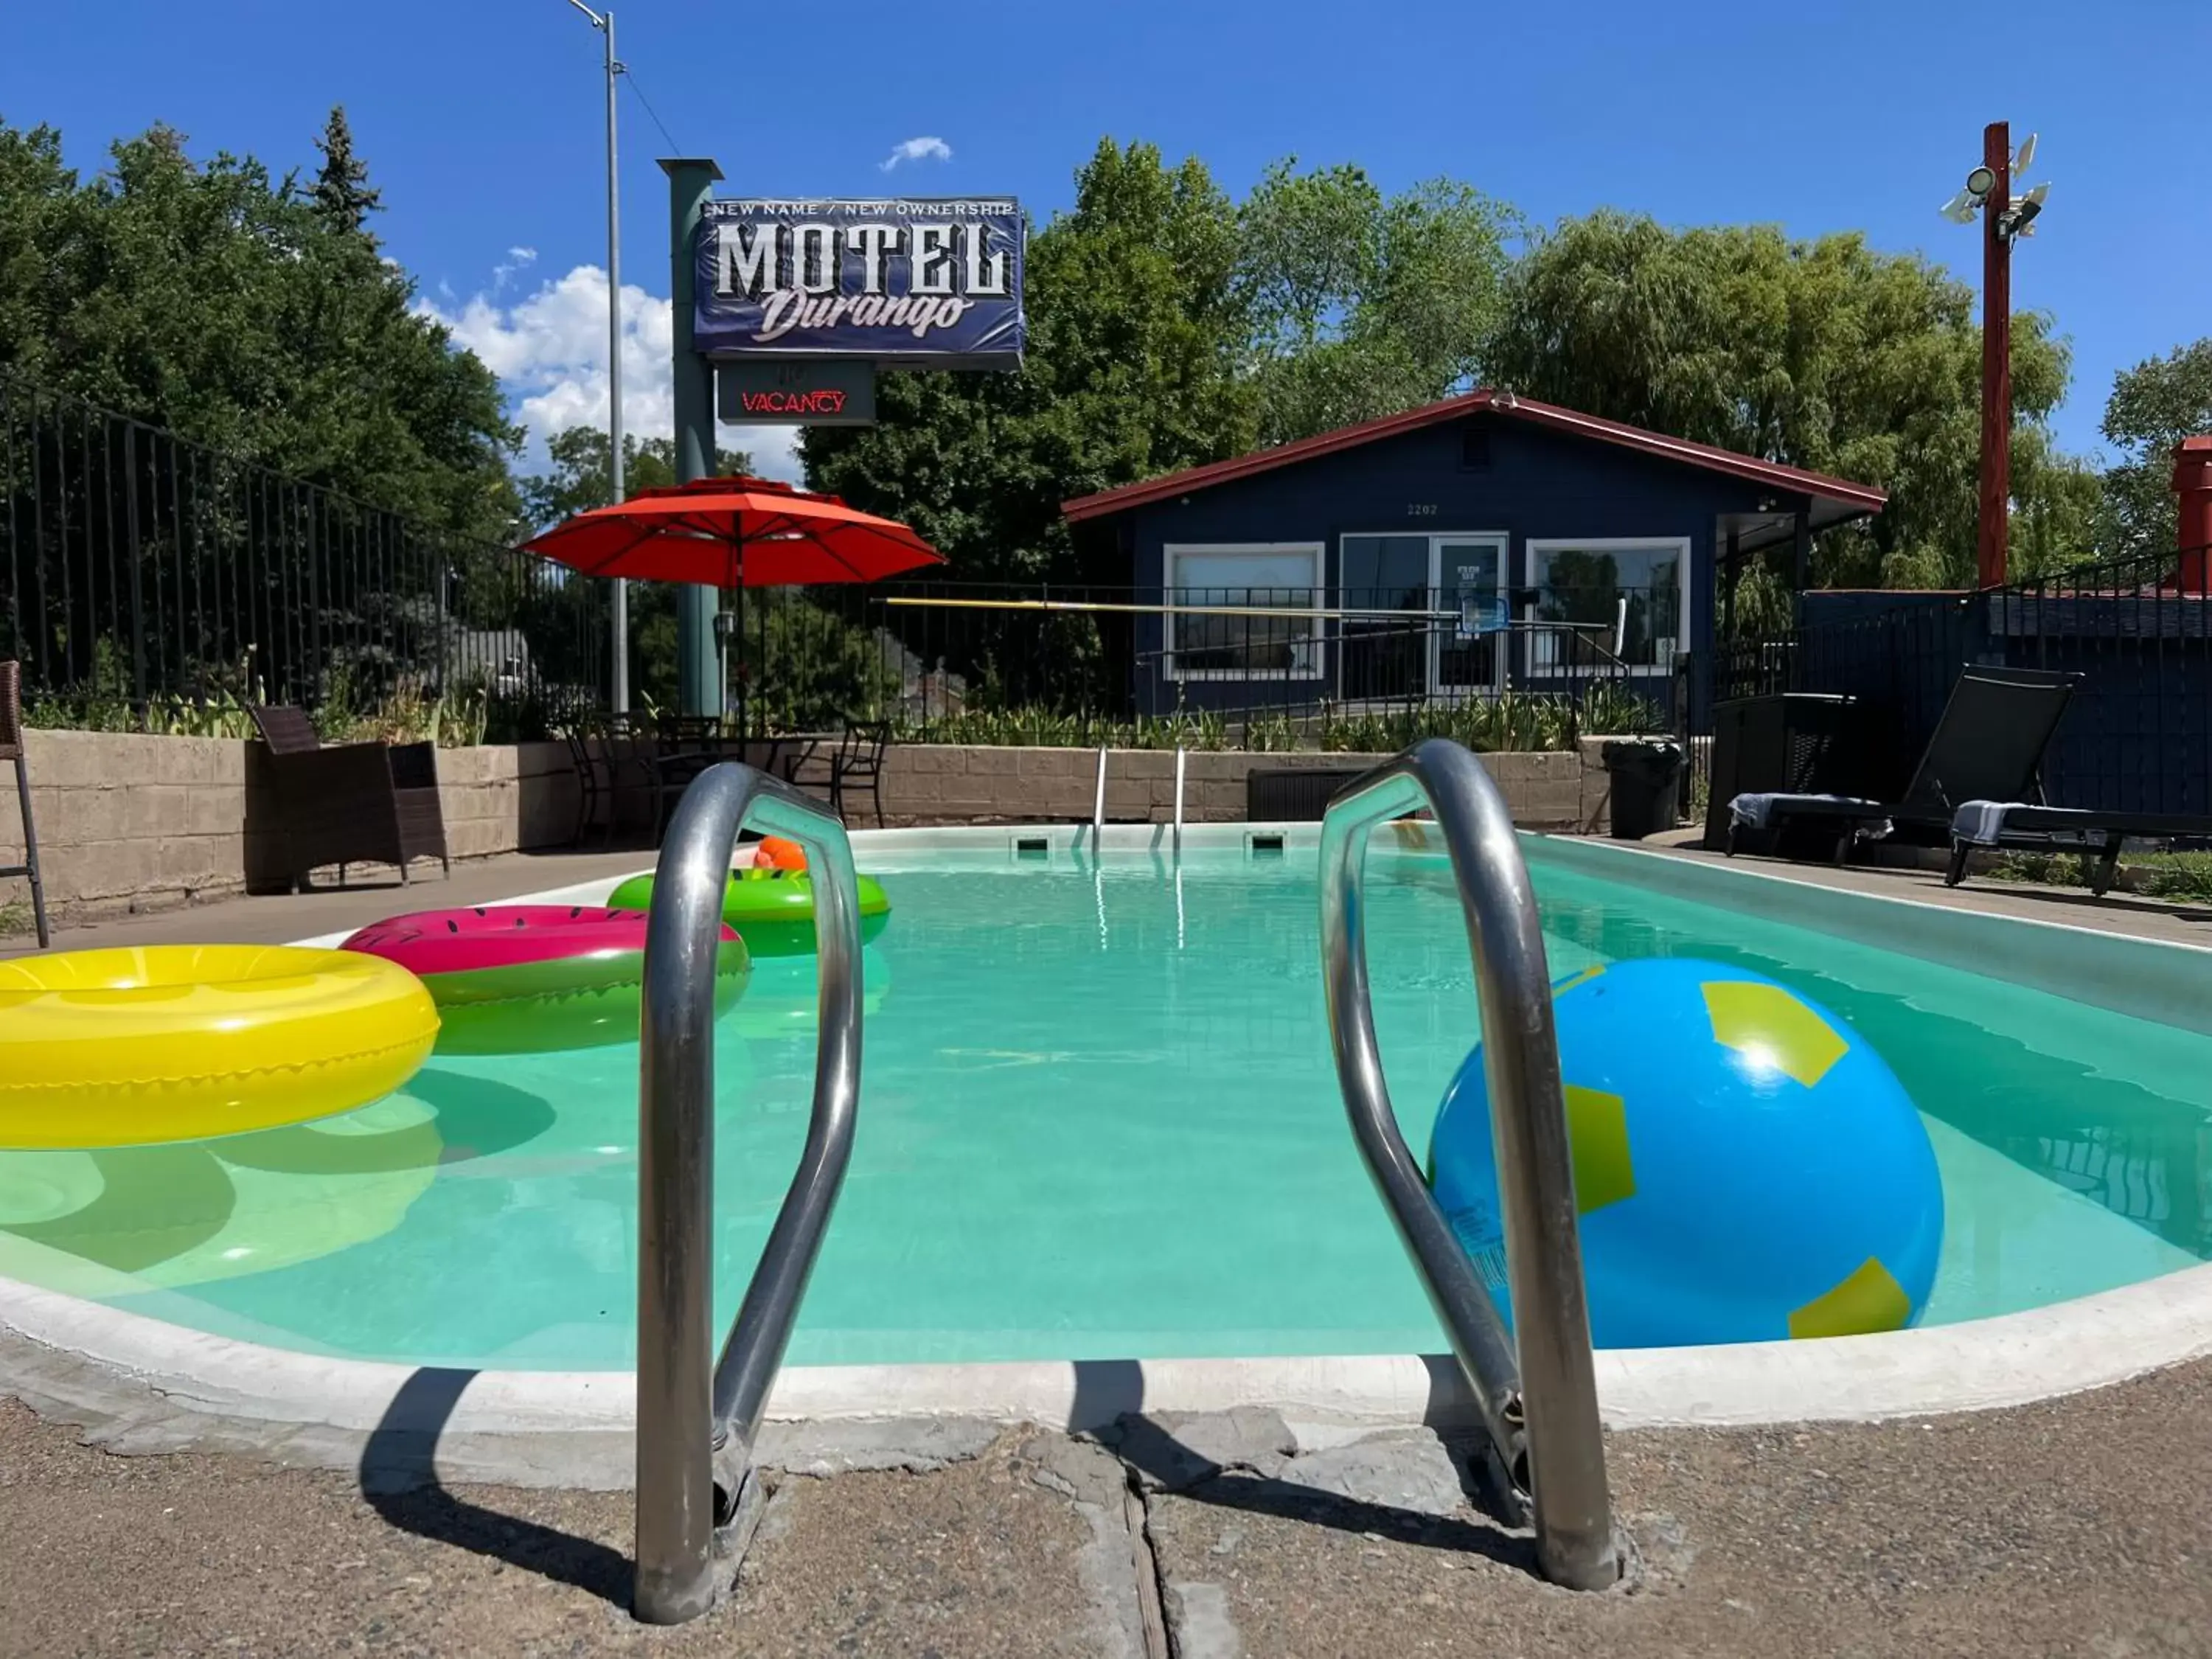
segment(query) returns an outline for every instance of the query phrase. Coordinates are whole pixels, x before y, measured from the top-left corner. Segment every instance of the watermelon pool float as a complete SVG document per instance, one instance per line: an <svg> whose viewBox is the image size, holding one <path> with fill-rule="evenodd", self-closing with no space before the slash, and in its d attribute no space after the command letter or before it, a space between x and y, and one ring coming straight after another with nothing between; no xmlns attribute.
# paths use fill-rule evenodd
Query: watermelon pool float
<svg viewBox="0 0 2212 1659"><path fill-rule="evenodd" d="M341 948L380 956L412 971L429 991L442 1021L436 1050L453 1054L502 1054L586 1048L636 1039L647 917L639 909L572 906L490 906L417 913L386 919L352 935ZM738 1002L750 971L750 952L736 932L725 926L717 955L714 995L717 1017Z"/></svg>

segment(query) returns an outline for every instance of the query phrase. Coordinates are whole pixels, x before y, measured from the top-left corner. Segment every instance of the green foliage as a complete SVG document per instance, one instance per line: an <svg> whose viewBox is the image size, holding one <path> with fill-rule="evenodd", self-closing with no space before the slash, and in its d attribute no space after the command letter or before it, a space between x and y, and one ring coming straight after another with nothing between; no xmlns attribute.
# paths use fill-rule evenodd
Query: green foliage
<svg viewBox="0 0 2212 1659"><path fill-rule="evenodd" d="M0 903L0 937L33 933L36 916L28 899L16 899Z"/></svg>
<svg viewBox="0 0 2212 1659"><path fill-rule="evenodd" d="M2142 853L2124 855L2122 869L2134 873L2130 890L2143 896L2201 902L2212 902L2212 853ZM2010 851L1996 855L1990 873L1999 879L2041 884L2081 886L2087 883L2086 860L2080 854Z"/></svg>
<svg viewBox="0 0 2212 1659"><path fill-rule="evenodd" d="M517 481L523 515L533 529L542 531L580 512L607 504L611 496L611 447L607 431L593 426L573 426L553 435L547 443L550 471L525 477ZM645 438L626 432L623 447L624 492L628 500L644 489L671 487L677 483L674 443L671 438ZM720 448L716 457L718 476L750 475L753 463L749 452Z"/></svg>
<svg viewBox="0 0 2212 1659"><path fill-rule="evenodd" d="M66 697L33 694L24 703L24 724L35 728L245 740L258 736L248 705L266 703L268 696L249 652L236 663L210 674L211 689L198 699L168 693L153 694L142 709L133 701L122 654L109 640L95 641L93 673L82 687ZM447 748L485 743L493 707L488 688L479 685L432 697L416 678L404 677L389 688L380 688L366 668L339 664L330 674L327 694L311 715L322 741L432 742Z"/></svg>
<svg viewBox="0 0 2212 1659"><path fill-rule="evenodd" d="M1980 343L1970 289L1919 257L1878 253L1856 233L1792 242L1773 226L1668 230L1647 217L1608 211L1562 223L1537 241L1511 273L1487 368L1492 382L1537 398L1731 450L1882 486L1890 503L1870 526L1829 533L1816 548L1815 577L1833 585L1960 586L1973 578ZM2069 357L2044 315L2021 313L2014 321L2014 482L2026 516L2051 535L2075 533L2076 477L2057 459L2046 420L2065 390Z"/></svg>
<svg viewBox="0 0 2212 1659"><path fill-rule="evenodd" d="M1787 630L1792 623L1792 601L1789 585L1765 562L1749 559L1737 580L1729 638L1740 641L1754 641L1773 637Z"/></svg>
<svg viewBox="0 0 2212 1659"><path fill-rule="evenodd" d="M847 719L878 719L901 690L900 675L874 634L817 605L796 589L752 589L745 592L742 635L732 641L732 696L744 684L747 726L759 731L815 731L840 728Z"/></svg>
<svg viewBox="0 0 2212 1659"><path fill-rule="evenodd" d="M1285 441L1433 401L1474 380L1485 339L1498 322L1498 295L1509 261L1504 241L1516 225L1510 211L1465 185L1438 179L1387 199L1358 167L1346 166L1299 173L1287 159L1271 167L1240 210L1239 290L1248 308L1262 442Z"/></svg>
<svg viewBox="0 0 2212 1659"><path fill-rule="evenodd" d="M902 740L980 746L1069 747L1167 750L1179 747L1207 752L1255 748L1249 739L1241 743L1218 711L1185 710L1164 716L1139 715L1131 721L1027 706L1018 708L972 710L926 722L900 722L897 727ZM1262 738L1276 735L1277 728L1268 726ZM1276 744L1280 748L1297 747L1294 742Z"/></svg>
<svg viewBox="0 0 2212 1659"><path fill-rule="evenodd" d="M1656 732L1662 726L1656 710L1649 702L1614 684L1599 681L1586 688L1580 699L1509 691L1494 699L1325 720L1318 746L1331 752L1392 753L1429 738L1448 738L1476 752L1527 752L1570 750L1582 734L1631 735Z"/></svg>
<svg viewBox="0 0 2212 1659"><path fill-rule="evenodd" d="M179 134L161 126L112 146L108 170L88 184L62 163L60 135L52 127L0 128L0 366L168 428L196 441L438 526L488 538L506 538L516 505L506 462L517 441L493 374L414 308L414 287L337 208L366 213L375 201L339 122L325 138L349 183L330 206L272 178L259 161L222 154L195 162Z"/></svg>
<svg viewBox="0 0 2212 1659"><path fill-rule="evenodd" d="M962 580L1066 578L1077 574L1076 556L1059 507L1063 500L1242 452L1255 441L1252 388L1237 373L1248 334L1237 284L1235 207L1194 158L1170 169L1152 145L1103 143L1077 177L1076 204L1032 237L1026 258L1025 304L1031 340L1020 371L980 374L900 373L878 379L878 425L866 428L809 428L802 440L810 479L860 507L902 519L939 548Z"/></svg>
<svg viewBox="0 0 2212 1659"><path fill-rule="evenodd" d="M2122 456L2104 475L2106 521L2112 551L2121 554L2161 553L2176 546L2176 503L2171 483L2174 447L2183 438L2212 433L2212 335L2158 358L2148 359L2117 374L2102 421L2103 436L2121 449Z"/></svg>
<svg viewBox="0 0 2212 1659"><path fill-rule="evenodd" d="M381 208L381 192L368 185L368 167L355 155L349 125L342 106L333 106L323 135L315 143L325 160L309 197L317 212L333 228L347 234L366 235L367 215Z"/></svg>

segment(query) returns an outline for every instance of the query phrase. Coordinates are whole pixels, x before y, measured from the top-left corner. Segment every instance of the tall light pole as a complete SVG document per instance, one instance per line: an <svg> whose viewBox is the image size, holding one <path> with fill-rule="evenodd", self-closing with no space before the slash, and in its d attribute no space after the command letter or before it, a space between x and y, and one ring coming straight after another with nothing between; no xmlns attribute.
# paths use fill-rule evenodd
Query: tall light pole
<svg viewBox="0 0 2212 1659"><path fill-rule="evenodd" d="M617 57L614 20L611 12L596 12L582 0L568 0L604 36L605 51L609 301L608 305L610 415L609 418L611 502L624 501L624 441L622 406L621 318L617 113L617 82L623 68ZM616 578L611 591L612 652L610 694L611 712L626 713L629 684L626 580Z"/></svg>
<svg viewBox="0 0 2212 1659"><path fill-rule="evenodd" d="M2010 488L2009 456L2011 416L2009 261L2014 238L2028 234L2047 195L2049 184L2036 185L2015 202L2011 194L2012 174L2025 171L2033 156L2036 139L2032 134L2014 157L2009 147L2008 124L1996 121L1985 126L1984 162L1969 173L1964 188L1941 210L1954 223L1972 224L1978 213L1984 222L1984 237L1982 401L1977 557L1978 586L1984 590L2002 586L2006 580Z"/></svg>

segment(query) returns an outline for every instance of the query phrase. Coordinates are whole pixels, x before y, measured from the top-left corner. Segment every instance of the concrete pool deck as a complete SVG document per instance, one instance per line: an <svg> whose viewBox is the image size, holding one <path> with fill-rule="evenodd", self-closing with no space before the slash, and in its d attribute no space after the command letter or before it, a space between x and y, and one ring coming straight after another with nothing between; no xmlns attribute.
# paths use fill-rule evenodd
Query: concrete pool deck
<svg viewBox="0 0 2212 1659"><path fill-rule="evenodd" d="M1836 890L1906 900L1964 913L2003 916L2156 941L2212 948L2212 903L2145 896L2116 890L2097 897L2081 887L2001 881L1984 876L1970 878L1958 888L1946 888L1940 872L1917 868L1856 865L1843 867L1750 855L1729 856L1696 845L1699 831L1689 828L1638 843L1612 843L1695 862L1750 872Z"/></svg>
<svg viewBox="0 0 2212 1659"><path fill-rule="evenodd" d="M417 1484L428 1455L402 1435L346 1472L274 1465L284 1453L167 1452L149 1436L121 1457L65 1423L0 1401L0 1652L599 1651L635 1644L766 1653L1232 1655L1502 1652L2198 1653L2212 1650L2212 1582L2199 1560L2211 1449L2212 1362L2200 1361L2069 1398L1970 1415L1857 1424L1631 1431L1609 1436L1616 1503L1643 1562L1631 1592L1577 1598L1533 1579L1525 1537L1471 1508L1439 1441L1420 1429L1301 1447L1271 1413L1125 1426L1115 1449L1039 1430L939 1423L840 1442L788 1425L765 1459L799 1471L782 1480L732 1601L683 1632L648 1633L625 1618L630 1501L625 1493ZM73 931L64 947L222 938L279 940L340 931L398 908L470 902L628 873L651 858L650 854L492 860L441 882L241 902ZM1950 892L1919 874L1742 861L1740 869L1854 890L2178 943L2212 945L2212 914L2148 915L2143 902L1983 885Z"/></svg>
<svg viewBox="0 0 2212 1659"><path fill-rule="evenodd" d="M2212 1364L2197 1364L2072 1399L1990 1413L1867 1425L1632 1432L1608 1437L1615 1504L1639 1559L1631 1587L1587 1597L1549 1588L1530 1572L1528 1539L1468 1499L1463 1465L1424 1431L1296 1455L1268 1415L1127 1426L1114 1445L1017 1429L787 1461L732 1596L692 1626L659 1632L628 1620L630 1499L622 1493L408 1486L405 1448L362 1477L226 1455L113 1456L12 1402L0 1402L0 1655L678 1652L1214 1659L1397 1654L1591 1654L1610 1659L1688 1654L2201 1656L2212 1635L2212 1576L2203 1570L2204 1492L2212 1489Z"/></svg>
<svg viewBox="0 0 2212 1659"><path fill-rule="evenodd" d="M52 949L58 951L210 942L274 944L358 928L394 914L503 902L514 894L624 876L653 864L652 849L635 848L606 853L504 854L456 864L451 878L419 874L405 886L384 869L343 888L321 888L307 893L241 896L142 915L121 915L55 930ZM37 954L35 938L28 933L0 935L0 958Z"/></svg>

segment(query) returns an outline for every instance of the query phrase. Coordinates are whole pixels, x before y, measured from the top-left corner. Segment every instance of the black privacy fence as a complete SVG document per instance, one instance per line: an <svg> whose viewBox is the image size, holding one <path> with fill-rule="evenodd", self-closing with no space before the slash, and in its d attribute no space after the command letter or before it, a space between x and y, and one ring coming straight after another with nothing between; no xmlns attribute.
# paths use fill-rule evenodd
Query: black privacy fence
<svg viewBox="0 0 2212 1659"><path fill-rule="evenodd" d="M484 731L521 734L604 702L610 601L605 585L501 546L452 536L98 407L0 375L0 656L21 661L27 712L37 723L189 729L195 715L258 701L367 714L398 704L438 710Z"/></svg>
<svg viewBox="0 0 2212 1659"><path fill-rule="evenodd" d="M27 714L35 723L246 736L246 703L298 703L330 732L385 728L459 741L536 736L606 708L610 587L501 545L453 536L76 398L0 374L0 656L21 661ZM1491 750L1564 748L1579 734L1677 729L1682 617L1677 588L1584 581L1528 588L1148 587L927 580L725 594L721 642L726 721L750 732L835 730L854 720L888 720L902 736L984 743L1148 742L1370 750L1443 734ZM655 584L632 586L632 695L642 713L674 713L675 606Z"/></svg>
<svg viewBox="0 0 2212 1659"><path fill-rule="evenodd" d="M1674 697L1674 597L1644 594L1488 596L1478 604L1437 589L1178 588L927 580L805 590L751 590L732 601L726 644L729 712L750 731L818 729L850 718L884 719L908 737L973 741L1083 743L1146 734L1282 746L1323 742L1346 748L1405 729L1462 726L1485 747L1558 747L1581 731L1651 730L1664 725ZM1560 615L1572 608L1604 615L1603 623ZM1654 641L1653 616L1668 632Z"/></svg>
<svg viewBox="0 0 2212 1659"><path fill-rule="evenodd" d="M1929 740L1963 665L1975 663L2057 671L2076 676L2076 690L2045 757L2042 781L2051 804L2099 810L2212 815L2212 600L2206 579L2212 550L2197 549L2091 563L1977 594L1808 595L1808 624L1769 639L1723 642L1713 654L1711 695L1715 702L1794 692L1841 694L1859 701L1887 776L1869 779L1869 789L1901 788ZM1821 617L1821 611L1850 605L1859 613Z"/></svg>

